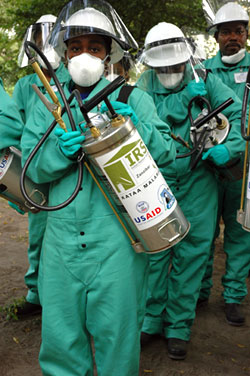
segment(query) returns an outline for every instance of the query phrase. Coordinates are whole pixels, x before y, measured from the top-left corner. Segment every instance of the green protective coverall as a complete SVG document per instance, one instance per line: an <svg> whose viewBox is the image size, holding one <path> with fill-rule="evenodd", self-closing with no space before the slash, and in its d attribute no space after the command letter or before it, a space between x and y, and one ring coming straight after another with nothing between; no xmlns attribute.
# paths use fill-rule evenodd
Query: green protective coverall
<svg viewBox="0 0 250 376"><path fill-rule="evenodd" d="M124 231L90 175L84 166L83 186L72 203L60 210L49 212L47 222L39 271L39 294L43 308L42 315L42 342L40 354L40 364L44 375L77 376L93 376L93 366L91 346L91 337L93 337L95 349L95 360L99 376L117 375L122 376L137 376L139 371L140 333L145 311L148 265L148 254L137 254L133 249ZM29 173L36 182L43 183L50 182L49 205L57 205L65 201L72 193L76 185L78 175L76 162L66 157L59 148L58 140L53 131L33 160L29 168ZM137 128L160 168L175 159L175 148L170 136L170 130L166 124L159 119L152 99L144 92L135 88L129 96L128 103L134 110L139 120ZM22 147L24 161L54 119L43 106L37 106L36 110L28 121L23 134ZM74 99L70 105L76 125L84 120L77 103ZM102 77L88 97L90 99L109 83L106 79ZM109 96L109 100L117 100L120 88ZM64 88L65 94L69 96L70 81ZM62 117L69 128L69 122L65 113ZM157 127L164 129L163 138Z"/></svg>
<svg viewBox="0 0 250 376"><path fill-rule="evenodd" d="M28 291L26 299L29 303L40 304L37 285L38 277L38 272L41 249L47 218L47 212L41 211L35 214L30 212L28 213L29 225L29 244L28 253L29 267L25 277L25 281ZM13 94L13 98L17 104L18 108L23 120L24 124L27 122L28 117L36 105L40 100L38 96L32 87L32 84L35 84L43 94L47 93L37 74L35 72L34 74L28 75L18 80L15 86ZM62 62L56 71L56 74L59 82L63 83L67 81L70 75ZM54 90L57 90L52 78L50 84Z"/></svg>
<svg viewBox="0 0 250 376"><path fill-rule="evenodd" d="M204 274L210 250L216 223L217 207L217 185L213 174L203 161L199 162L194 170L190 170L190 157L177 159L166 168L162 170L164 176L191 226L190 230L185 238L171 249L160 254L150 255L150 269L146 313L142 331L150 334L163 333L166 338L177 338L189 341L191 328L195 317L195 310L200 288L201 281ZM190 123L187 110L190 98L187 88L184 84L178 92L172 92L164 87L159 81L154 70L148 70L141 75L137 85L148 92L153 98L160 118L169 124L173 133L180 136L191 145L190 134ZM241 143L240 130L240 113L241 104L237 96L215 76L208 74L205 85L207 93L206 97L209 101L213 109L232 96L235 102L229 107L222 112L231 120L232 128L225 143L230 154L230 158L234 158L237 154ZM175 141L177 154L185 154L190 150ZM195 104L192 108L192 118L196 119L201 109Z"/></svg>
<svg viewBox="0 0 250 376"><path fill-rule="evenodd" d="M23 129L23 123L17 107L15 103L9 95L5 91L3 85L2 79L0 77L0 94L1 98L0 109L0 150L8 147L13 146L20 149L20 141Z"/></svg>
<svg viewBox="0 0 250 376"><path fill-rule="evenodd" d="M219 224L221 216L224 223L224 250L226 254L226 264L225 273L222 277L222 283L224 290L222 294L226 303L240 303L247 294L246 278L248 275L250 267L250 233L242 229L242 227L237 221L237 211L240 207L242 179L235 180L223 179L218 174L218 191L219 195L218 202L218 217L214 240L219 236L220 229ZM204 65L209 69L234 91L242 101L245 88L246 77L250 64L250 54L246 52L244 59L234 66L225 66L221 59L220 50L215 57L204 61ZM200 299L208 299L212 285L212 279L214 252L215 246L213 241L210 256L202 283L200 294ZM242 168L241 163L238 163L238 169ZM242 143L245 147L245 142L242 138Z"/></svg>

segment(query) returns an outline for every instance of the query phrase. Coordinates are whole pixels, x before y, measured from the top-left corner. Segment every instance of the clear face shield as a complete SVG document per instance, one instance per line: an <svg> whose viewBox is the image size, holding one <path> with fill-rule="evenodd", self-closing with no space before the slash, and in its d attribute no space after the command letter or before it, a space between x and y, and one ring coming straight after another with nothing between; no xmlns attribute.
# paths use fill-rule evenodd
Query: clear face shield
<svg viewBox="0 0 250 376"><path fill-rule="evenodd" d="M219 7L223 5L224 4L220 4L220 6L217 5L218 1L210 0L202 0L202 6L204 14L205 17L208 25L208 29L213 26L213 22L214 22L216 12L219 8ZM222 3L226 3L226 0L225 2Z"/></svg>
<svg viewBox="0 0 250 376"><path fill-rule="evenodd" d="M26 41L31 42L33 42L41 51L45 51L44 50L45 43L53 27L54 23L50 22L46 22L44 23L37 23L33 25L29 26L27 30L21 46L18 58L18 64L20 67L24 67L28 65L28 58L25 52L25 50L24 45ZM51 50L51 46L47 46L46 48L47 50Z"/></svg>
<svg viewBox="0 0 250 376"><path fill-rule="evenodd" d="M50 37L47 42L52 45L61 57L64 57L66 49L66 42L71 38L83 35L95 34L112 38L110 57L110 64L114 64L123 58L124 50L137 49L138 47L136 42L112 6L103 0L73 0L64 7L58 16L54 27Z"/></svg>
<svg viewBox="0 0 250 376"><path fill-rule="evenodd" d="M139 63L150 69L153 69L161 85L170 90L177 91L192 80L199 82L200 78L205 79L206 75L206 70L202 63L202 60L196 52L195 54L195 48L186 37L178 37L169 39L152 42L145 46L139 58ZM148 87L148 83L144 81L145 87ZM144 75L150 79L151 79L149 75Z"/></svg>
<svg viewBox="0 0 250 376"><path fill-rule="evenodd" d="M135 83L136 79L136 73L135 58L130 54L126 52L125 53L122 59L118 62L107 66L104 73L105 74L105 78L112 82L115 79L119 76L123 76L125 78L126 82L131 84Z"/></svg>

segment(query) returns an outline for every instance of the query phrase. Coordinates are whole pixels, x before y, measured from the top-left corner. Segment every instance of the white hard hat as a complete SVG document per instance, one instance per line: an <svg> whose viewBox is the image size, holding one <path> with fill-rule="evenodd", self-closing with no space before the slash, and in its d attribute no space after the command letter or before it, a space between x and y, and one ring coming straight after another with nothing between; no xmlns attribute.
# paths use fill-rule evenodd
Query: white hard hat
<svg viewBox="0 0 250 376"><path fill-rule="evenodd" d="M249 20L249 17L247 12L243 7L236 3L230 2L221 7L217 12L214 19L212 27L225 23L238 21L241 22L248 24Z"/></svg>
<svg viewBox="0 0 250 376"><path fill-rule="evenodd" d="M89 8L81 9L79 10L70 17L66 22L64 26L66 27L71 26L77 26L82 27L82 25L85 27L89 27L98 28L107 32L114 34L114 30L112 25L108 18L101 12L93 8L87 7Z"/></svg>
<svg viewBox="0 0 250 376"><path fill-rule="evenodd" d="M57 17L51 14L46 14L48 15L44 15L39 18L36 22L37 23L55 23L57 19Z"/></svg>
<svg viewBox="0 0 250 376"><path fill-rule="evenodd" d="M145 39L144 50L141 57L141 61L146 65L153 67L159 67L170 66L182 63L188 61L191 55L191 52L186 39L183 33L176 25L170 23L163 22L159 23L149 30Z"/></svg>
<svg viewBox="0 0 250 376"><path fill-rule="evenodd" d="M110 62L113 63L119 61L123 57L124 51L116 40L115 36L115 32L111 22L103 13L93 8L87 7L87 8L79 10L70 17L65 23L66 32L64 33L63 40L65 42L69 39L78 35L93 34L97 34L110 37L112 41L110 55Z"/></svg>

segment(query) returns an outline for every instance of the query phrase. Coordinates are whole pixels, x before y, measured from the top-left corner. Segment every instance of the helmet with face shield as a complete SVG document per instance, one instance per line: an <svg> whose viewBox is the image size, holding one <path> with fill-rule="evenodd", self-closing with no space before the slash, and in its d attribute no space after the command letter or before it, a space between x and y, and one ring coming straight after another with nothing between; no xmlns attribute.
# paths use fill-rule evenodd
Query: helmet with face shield
<svg viewBox="0 0 250 376"><path fill-rule="evenodd" d="M195 48L176 25L170 23L162 22L150 29L146 36L143 50L139 58L139 61L146 66L155 70L158 79L165 88L172 90L177 90L185 84L194 79L198 82L200 77L205 78L205 68L195 54Z"/></svg>
<svg viewBox="0 0 250 376"><path fill-rule="evenodd" d="M64 57L66 49L66 44L68 40L77 36L96 34L111 39L111 49L109 54L110 58L110 64L113 64L119 61L123 56L125 50L134 49L138 47L136 42L112 6L103 0L73 0L66 5L64 7L58 16L57 21L53 29L50 37L48 41L56 50L61 57Z"/></svg>
<svg viewBox="0 0 250 376"><path fill-rule="evenodd" d="M44 52L46 56L52 65L55 70L59 65L61 59L55 52L48 44L45 50L45 43L57 19L54 15L48 14L42 16L37 20L35 24L29 26L26 31L20 50L18 58L18 64L20 67L24 67L28 65L28 58L25 52L24 46L25 42L33 42L40 50ZM39 62L42 63L41 59Z"/></svg>

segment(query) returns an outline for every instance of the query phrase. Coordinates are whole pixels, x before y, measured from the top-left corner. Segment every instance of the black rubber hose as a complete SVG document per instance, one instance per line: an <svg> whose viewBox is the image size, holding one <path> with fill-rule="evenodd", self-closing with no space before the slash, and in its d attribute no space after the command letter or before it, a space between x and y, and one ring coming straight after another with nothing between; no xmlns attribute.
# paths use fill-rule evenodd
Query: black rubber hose
<svg viewBox="0 0 250 376"><path fill-rule="evenodd" d="M60 204L56 206L45 206L38 204L31 199L28 195L25 188L25 178L26 172L32 160L39 149L43 144L52 131L55 127L57 123L55 119L32 151L26 161L21 173L20 182L20 188L22 193L25 198L31 205L40 210L47 211L55 211L61 209L65 207L73 201L77 195L80 189L82 184L83 174L83 165L81 162L84 156L84 155L81 149L80 153L77 158L78 168L79 170L77 183L75 189L72 194L67 200ZM75 96L75 91L73 91L68 100L69 104ZM62 107L62 115L66 112L66 107Z"/></svg>

